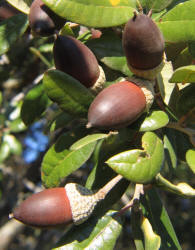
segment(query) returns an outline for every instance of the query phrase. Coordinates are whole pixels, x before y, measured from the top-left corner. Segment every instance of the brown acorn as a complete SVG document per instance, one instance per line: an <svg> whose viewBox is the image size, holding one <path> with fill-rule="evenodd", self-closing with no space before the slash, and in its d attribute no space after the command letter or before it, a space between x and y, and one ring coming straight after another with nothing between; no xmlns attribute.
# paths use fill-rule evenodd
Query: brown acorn
<svg viewBox="0 0 195 250"><path fill-rule="evenodd" d="M141 77L145 77L145 75L139 74L139 71L142 72L148 71L151 75L152 73L149 71L156 69L161 70L161 64L163 61L163 56L165 47L163 35L153 20L148 16L144 14L137 14L135 11L133 18L130 19L125 26L122 39L123 48L126 56L128 65L131 71L137 75ZM147 74L145 79L152 79L147 77ZM151 78L153 78L155 78L156 74L155 72L155 76ZM160 69L157 68L160 67Z"/></svg>
<svg viewBox="0 0 195 250"><path fill-rule="evenodd" d="M33 32L38 35L43 36L49 36L55 33L55 31L61 29L65 22L65 20L56 14L51 10L40 0L34 0L32 4L31 5L29 15L29 24Z"/></svg>
<svg viewBox="0 0 195 250"><path fill-rule="evenodd" d="M10 214L10 218L14 218L27 225L35 227L52 227L71 224L72 223L76 224L80 224L89 218L98 202L102 200L112 188L116 184L122 179L122 176L117 176L109 182L101 189L97 193L93 193L92 191L80 185L73 183L68 183L65 187L61 187L46 189L38 193L34 194L21 203L19 207L14 210L13 214Z"/></svg>
<svg viewBox="0 0 195 250"><path fill-rule="evenodd" d="M54 57L54 61L56 69L60 70L70 75L76 79L81 83L88 88L92 87L98 80L100 76L100 68L96 58L92 51L85 45L81 42L73 37L69 36L64 36L58 35L54 43L53 53Z"/></svg>
<svg viewBox="0 0 195 250"><path fill-rule="evenodd" d="M2 21L15 15L21 12L18 11L18 10L11 5L9 4L5 1L1 1L0 6L0 21Z"/></svg>
<svg viewBox="0 0 195 250"><path fill-rule="evenodd" d="M149 90L144 87L137 86L138 81L136 80L133 82L127 80L125 81L119 82L111 85L100 92L95 98L91 104L88 111L88 122L87 127L95 127L105 129L116 129L124 127L130 124L136 120L148 107L148 102L153 103L153 93Z"/></svg>

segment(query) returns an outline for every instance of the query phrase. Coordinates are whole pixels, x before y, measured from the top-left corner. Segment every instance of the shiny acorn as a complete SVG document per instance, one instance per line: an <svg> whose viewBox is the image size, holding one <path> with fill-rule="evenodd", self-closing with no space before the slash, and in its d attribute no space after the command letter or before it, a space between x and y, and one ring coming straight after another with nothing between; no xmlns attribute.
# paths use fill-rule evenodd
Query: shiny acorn
<svg viewBox="0 0 195 250"><path fill-rule="evenodd" d="M54 57L55 68L70 75L76 79L86 87L89 88L97 84L100 79L104 74L99 66L96 58L92 51L85 45L80 41L70 36L64 36L58 35L54 43L53 53ZM100 81L104 82L106 77Z"/></svg>
<svg viewBox="0 0 195 250"><path fill-rule="evenodd" d="M98 202L101 201L112 188L122 177L121 176L117 176L96 193L82 186L75 183L68 183L65 187L61 187L46 189L38 193L32 195L20 204L13 212L13 214L10 214L10 218L14 218L19 221L25 224L30 226L43 228L47 227L47 228L70 224L73 223L77 225L82 223L89 218Z"/></svg>
<svg viewBox="0 0 195 250"><path fill-rule="evenodd" d="M18 10L11 5L9 4L5 1L1 1L0 6L0 21L2 21L15 15L21 13Z"/></svg>
<svg viewBox="0 0 195 250"><path fill-rule="evenodd" d="M129 125L135 121L141 114L149 108L148 105L151 106L153 99L153 92L147 87L143 84L139 83L140 81L135 78L133 82L128 80L120 82L113 84L106 88L101 91L95 98L91 104L88 111L88 121L87 128L96 127L102 129L109 129L109 130L121 128ZM146 85L151 84L147 81Z"/></svg>
<svg viewBox="0 0 195 250"><path fill-rule="evenodd" d="M54 34L56 30L58 30L62 28L65 22L65 19L62 18L56 14L51 10L40 0L34 0L31 5L29 15L29 24L33 32L38 35L43 36L49 36Z"/></svg>
<svg viewBox="0 0 195 250"><path fill-rule="evenodd" d="M127 63L130 69L135 75L148 79L154 79L157 73L162 70L163 64L163 58L165 46L163 35L155 23L150 17L149 15L141 14L134 12L134 16L126 23L123 34L122 38L122 42L125 55L126 55Z"/></svg>

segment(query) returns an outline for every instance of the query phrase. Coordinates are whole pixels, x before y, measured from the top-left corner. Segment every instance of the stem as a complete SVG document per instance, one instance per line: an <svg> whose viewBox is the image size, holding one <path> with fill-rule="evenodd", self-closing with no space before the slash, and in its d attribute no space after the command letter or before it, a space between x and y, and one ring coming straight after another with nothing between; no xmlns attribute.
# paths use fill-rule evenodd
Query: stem
<svg viewBox="0 0 195 250"><path fill-rule="evenodd" d="M48 60L42 55L38 49L31 47L30 46L30 51L33 53L42 60L43 63L46 63L44 64L50 68L52 66Z"/></svg>
<svg viewBox="0 0 195 250"><path fill-rule="evenodd" d="M97 195L101 197L103 200L104 198L111 190L119 181L123 179L123 176L119 175L118 175L110 181L97 192Z"/></svg>
<svg viewBox="0 0 195 250"><path fill-rule="evenodd" d="M144 188L143 184L136 184L134 194L132 199L120 210L118 214L119 216L123 214L124 212L130 208L139 201L140 197L140 196L144 194Z"/></svg>

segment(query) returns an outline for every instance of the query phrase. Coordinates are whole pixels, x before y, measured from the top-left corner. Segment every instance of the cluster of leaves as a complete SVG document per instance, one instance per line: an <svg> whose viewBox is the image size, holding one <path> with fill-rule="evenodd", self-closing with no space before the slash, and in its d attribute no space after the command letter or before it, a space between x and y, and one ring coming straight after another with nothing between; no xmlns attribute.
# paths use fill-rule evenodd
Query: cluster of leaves
<svg viewBox="0 0 195 250"><path fill-rule="evenodd" d="M94 190L101 187L117 174L121 174L125 179L118 183L114 189L97 208L93 216L86 222L79 226L72 227L60 241L56 249L82 248L101 249L113 249L122 229L122 223L116 211L108 211L115 202L120 199L131 181L137 185L150 183L150 188L139 200L139 205L134 198L131 213L131 222L136 249L181 249L165 208L155 188L161 188L185 197L195 197L195 190L186 183L173 184L164 177L176 176L179 166L183 166L186 172L190 166L192 172L195 173L195 129L194 125L195 115L195 66L193 65L195 57L195 19L194 15L195 7L195 0L190 0L180 4L178 0L154 0L148 1L104 0L84 1L76 0L42 0L49 8L68 21L60 32L64 34L71 34L83 42L94 52L105 72L107 81L105 87L118 81L122 77L133 75L127 66L121 42L121 35L124 25L132 16L134 10L140 8L140 4L146 13L153 8L153 17L164 36L166 44L166 56L167 60L164 68L156 80L156 96L155 101L151 109L147 114L143 114L135 123L114 133L86 128L88 107L94 98L93 94L76 80L64 73L52 68L53 64L52 54L53 38L40 38L34 37L28 45L28 49L45 64L46 71L38 72L43 74L37 84L32 87L18 102L18 98L13 98L11 104L1 96L1 109L6 111L1 115L1 134L0 161L2 162L12 153L21 153L21 144L16 140L15 132L21 132L36 121L43 118L48 121L46 130L48 134L61 134L45 154L41 166L41 176L43 185L47 188L60 186L65 178L80 168L83 164L93 166L86 182L86 187ZM9 0L10 3L23 12L0 23L0 55L8 55L17 40L29 35L27 30L29 7L32 1L15 1ZM99 39L92 39L91 27L101 29L102 35ZM87 27L86 32L79 36L80 25ZM70 22L79 24L75 29Z"/></svg>

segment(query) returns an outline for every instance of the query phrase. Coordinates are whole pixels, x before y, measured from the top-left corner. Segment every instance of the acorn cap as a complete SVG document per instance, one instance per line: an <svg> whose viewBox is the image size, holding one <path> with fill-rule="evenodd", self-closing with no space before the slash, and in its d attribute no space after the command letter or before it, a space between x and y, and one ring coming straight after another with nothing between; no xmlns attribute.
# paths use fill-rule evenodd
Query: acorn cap
<svg viewBox="0 0 195 250"><path fill-rule="evenodd" d="M101 91L95 98L91 104L88 111L88 122L87 127L96 127L106 129L116 129L127 126L133 122L143 113L146 108L146 98L144 93L140 87L133 83L129 81L124 81L113 84L106 88Z"/></svg>
<svg viewBox="0 0 195 250"><path fill-rule="evenodd" d="M104 84L106 81L106 77L103 69L99 64L99 67L100 73L98 78L92 87L90 87L91 92L96 95L104 88Z"/></svg>
<svg viewBox="0 0 195 250"><path fill-rule="evenodd" d="M54 43L53 53L54 57L54 61L56 69L60 70L70 75L76 79L81 83L88 88L93 86L98 79L100 75L100 71L98 63L96 58L92 51L84 44L80 41L73 37L69 36L64 36L58 35L57 38Z"/></svg>
<svg viewBox="0 0 195 250"><path fill-rule="evenodd" d="M36 227L50 227L65 224L69 224L73 221L72 217L72 213L70 203L65 188L61 187L56 188L46 189L38 193L32 195L20 204L20 206L15 209L13 213L13 218L14 218L25 224Z"/></svg>

